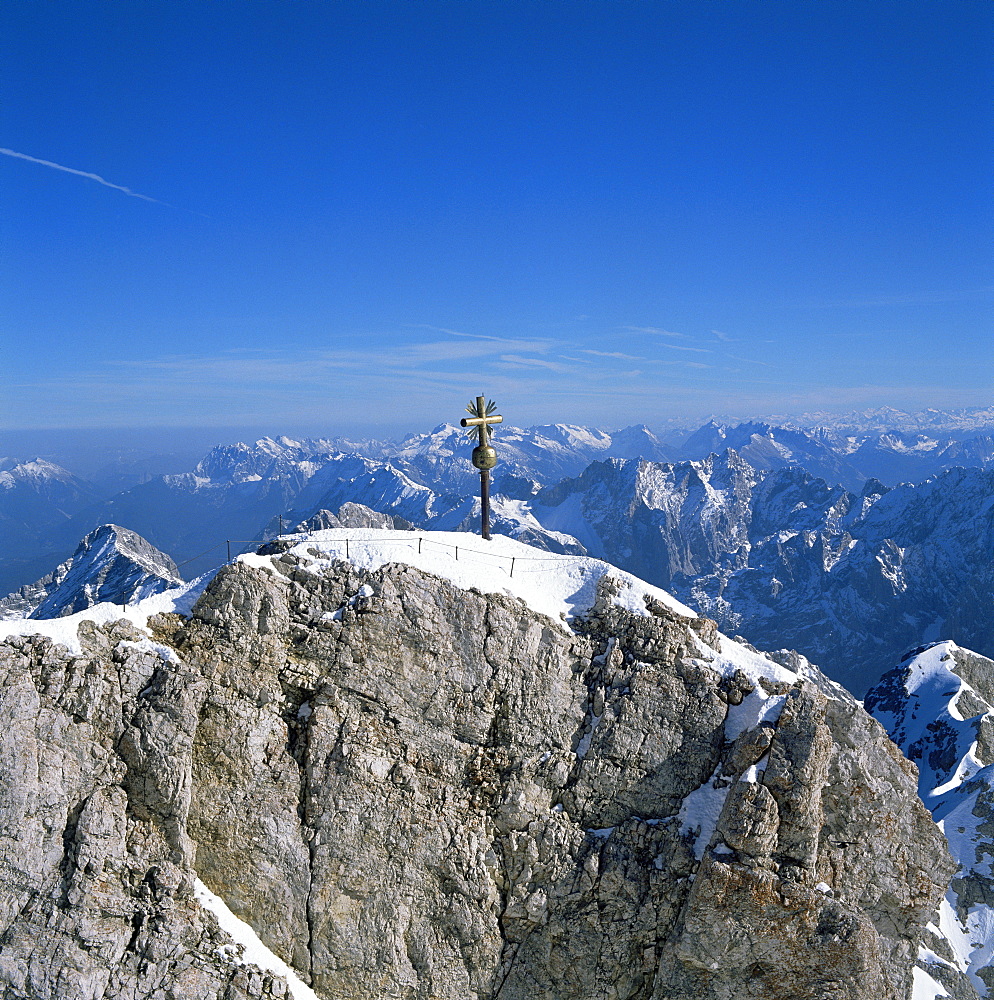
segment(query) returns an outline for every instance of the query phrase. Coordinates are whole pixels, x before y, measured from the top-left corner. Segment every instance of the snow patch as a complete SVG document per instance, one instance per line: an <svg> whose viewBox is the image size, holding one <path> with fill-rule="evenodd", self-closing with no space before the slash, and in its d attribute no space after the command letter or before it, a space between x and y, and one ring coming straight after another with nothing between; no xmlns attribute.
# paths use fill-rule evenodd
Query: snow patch
<svg viewBox="0 0 994 1000"><path fill-rule="evenodd" d="M946 989L923 970L917 966L912 969L913 977L913 988L910 1000L936 1000L950 996Z"/></svg>
<svg viewBox="0 0 994 1000"><path fill-rule="evenodd" d="M402 563L445 579L461 589L505 594L520 599L533 610L557 622L588 612L595 602L599 580L608 575L619 584L614 603L639 615L649 616L645 598L655 599L679 615L696 619L697 614L666 592L605 562L591 557L548 553L502 535L494 535L489 542L464 532L416 532L378 529L326 529L297 537L301 539L290 551L318 571L341 559L372 572L389 563ZM239 555L239 562L274 571L271 556Z"/></svg>
<svg viewBox="0 0 994 1000"><path fill-rule="evenodd" d="M245 950L240 960L227 948L220 949L229 960L237 964L251 964L284 978L295 1000L319 1000L318 996L304 983L288 965L263 944L254 930L246 923L232 913L224 901L208 889L198 877L194 884L194 896L201 905L213 913L222 929Z"/></svg>
<svg viewBox="0 0 994 1000"><path fill-rule="evenodd" d="M0 621L0 640L13 636L43 635L66 647L70 654L78 656L82 654L82 646L78 637L78 627L84 620L106 625L123 619L131 622L138 630L147 631L147 620L157 614L173 612L187 615L214 574L210 573L188 583L147 597L136 604L120 605L105 603L96 604L72 615L51 619L20 619ZM161 655L164 647L160 647L150 641L150 645Z"/></svg>
<svg viewBox="0 0 994 1000"><path fill-rule="evenodd" d="M694 853L697 860L701 860L716 828L728 791L728 787L714 787L720 775L720 765L710 779L684 799L678 817L681 835L694 838Z"/></svg>

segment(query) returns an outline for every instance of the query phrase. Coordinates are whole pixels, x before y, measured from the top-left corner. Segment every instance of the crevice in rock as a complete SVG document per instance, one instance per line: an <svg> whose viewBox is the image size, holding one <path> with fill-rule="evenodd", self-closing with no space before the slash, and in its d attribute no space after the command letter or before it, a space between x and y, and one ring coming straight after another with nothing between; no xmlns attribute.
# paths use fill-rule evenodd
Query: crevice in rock
<svg viewBox="0 0 994 1000"><path fill-rule="evenodd" d="M310 826L308 814L309 789L308 784L308 763L310 736L311 700L315 694L313 690L290 683L281 674L280 683L283 693L283 720L287 728L286 751L296 764L298 775L297 815L300 823L302 839L306 842L308 857L307 893L303 908L304 918L306 922L308 967L304 972L309 980L312 976L313 962L314 921L312 911L312 902L316 845L315 830Z"/></svg>
<svg viewBox="0 0 994 1000"><path fill-rule="evenodd" d="M66 824L62 832L63 854L60 863L60 874L61 878L58 905L63 910L70 908L69 892L72 886L73 876L76 869L76 846L75 841L79 820L87 800L83 799L68 811Z"/></svg>
<svg viewBox="0 0 994 1000"><path fill-rule="evenodd" d="M130 938L124 950L139 954L137 947L137 943L145 923L145 915L143 911L139 910L133 914L131 919L132 933Z"/></svg>

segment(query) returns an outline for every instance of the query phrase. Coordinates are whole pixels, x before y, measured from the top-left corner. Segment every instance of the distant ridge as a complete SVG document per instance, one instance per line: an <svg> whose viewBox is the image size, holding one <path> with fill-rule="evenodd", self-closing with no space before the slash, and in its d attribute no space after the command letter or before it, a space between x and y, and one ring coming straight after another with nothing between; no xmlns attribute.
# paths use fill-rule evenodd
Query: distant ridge
<svg viewBox="0 0 994 1000"><path fill-rule="evenodd" d="M0 601L0 617L46 619L69 615L102 602L121 604L132 603L183 582L178 569L171 557L157 549L134 531L110 523L94 529L82 539L72 557L35 583L24 587Z"/></svg>

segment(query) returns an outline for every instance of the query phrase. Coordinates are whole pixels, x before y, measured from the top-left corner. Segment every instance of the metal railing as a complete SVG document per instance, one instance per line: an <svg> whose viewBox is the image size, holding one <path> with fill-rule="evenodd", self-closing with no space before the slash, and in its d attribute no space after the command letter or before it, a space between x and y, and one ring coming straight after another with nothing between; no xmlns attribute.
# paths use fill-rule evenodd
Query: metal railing
<svg viewBox="0 0 994 1000"><path fill-rule="evenodd" d="M344 546L344 559L350 560L353 546L372 545L379 547L390 546L401 546L423 554L429 547L451 551L454 561L483 560L508 573L513 578L516 566L520 571L522 563L545 563L559 561L572 555L551 553L547 556L509 556L499 553L489 552L472 546L446 542L411 532L412 537L376 538L347 537L336 539L326 539L316 543L325 546ZM222 547L226 547L226 565L233 562L232 545L264 545L279 541L301 543L309 541L310 533L280 534L270 539L253 539L247 540L227 539L176 565L182 567L201 558ZM245 552L235 552L234 559ZM573 556L577 558L590 559L585 556Z"/></svg>

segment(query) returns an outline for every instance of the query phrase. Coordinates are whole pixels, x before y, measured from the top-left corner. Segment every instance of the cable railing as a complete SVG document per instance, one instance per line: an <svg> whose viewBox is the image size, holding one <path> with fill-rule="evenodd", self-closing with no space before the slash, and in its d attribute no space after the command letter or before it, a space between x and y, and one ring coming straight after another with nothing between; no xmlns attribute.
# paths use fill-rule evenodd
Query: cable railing
<svg viewBox="0 0 994 1000"><path fill-rule="evenodd" d="M454 561L483 560L506 572L512 578L515 572L531 568L523 564L556 562L573 555L551 553L547 556L510 556L503 553L489 552L471 545L445 542L411 531L411 537L371 538L348 536L342 538L313 540L327 550L329 546L344 551L344 558L349 561L354 547L369 546L382 547L399 546L422 554L432 549L450 551ZM310 533L286 533L267 539L227 539L192 557L177 564L180 568L206 556L222 547L226 547L226 564L230 564L246 551L232 553L232 546L253 545L260 546L280 542L304 543L311 539ZM476 537L467 533L468 538Z"/></svg>

